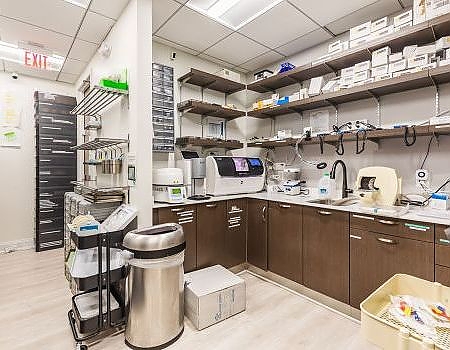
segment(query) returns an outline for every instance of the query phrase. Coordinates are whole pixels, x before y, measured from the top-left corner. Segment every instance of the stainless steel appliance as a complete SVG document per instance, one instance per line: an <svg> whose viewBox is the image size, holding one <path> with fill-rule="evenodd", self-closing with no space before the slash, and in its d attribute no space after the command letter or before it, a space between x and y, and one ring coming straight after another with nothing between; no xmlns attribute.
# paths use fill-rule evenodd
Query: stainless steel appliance
<svg viewBox="0 0 450 350"><path fill-rule="evenodd" d="M200 200L209 199L209 197L205 195L206 164L206 158L200 158L197 152L191 151L182 151L182 160L177 161L177 166L183 170L183 174L184 184L186 188L188 199L194 199Z"/></svg>
<svg viewBox="0 0 450 350"><path fill-rule="evenodd" d="M161 348L168 346L177 340L181 335L184 329L184 272L183 268L185 244L185 240L182 227L177 224L165 224L146 229L135 230L127 233L123 241L123 246L135 255L130 261L130 272L127 279L127 291L128 315L125 333L125 341L128 346L134 349Z"/></svg>

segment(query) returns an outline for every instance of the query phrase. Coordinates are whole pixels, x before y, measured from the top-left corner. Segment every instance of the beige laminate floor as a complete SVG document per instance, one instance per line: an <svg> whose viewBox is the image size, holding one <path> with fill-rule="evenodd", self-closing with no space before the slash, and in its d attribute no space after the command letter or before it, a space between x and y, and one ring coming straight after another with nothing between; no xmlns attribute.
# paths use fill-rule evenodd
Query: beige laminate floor
<svg viewBox="0 0 450 350"><path fill-rule="evenodd" d="M376 348L362 340L359 324L248 273L241 275L247 282L247 310L239 315L199 332L186 320L185 332L180 340L168 349L210 350L247 349L321 349L371 350ZM33 350L37 349L54 350L75 349L67 318L67 312L70 306L71 294L63 274L62 250L39 253L24 251L0 255L0 350L22 349ZM92 346L92 349L128 349L123 343L123 334L118 334Z"/></svg>

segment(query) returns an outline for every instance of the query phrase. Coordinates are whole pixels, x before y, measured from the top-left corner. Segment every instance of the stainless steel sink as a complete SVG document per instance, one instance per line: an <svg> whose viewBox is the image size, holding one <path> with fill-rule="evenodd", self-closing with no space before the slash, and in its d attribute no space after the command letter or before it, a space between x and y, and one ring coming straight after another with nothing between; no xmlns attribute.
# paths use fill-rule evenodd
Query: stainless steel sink
<svg viewBox="0 0 450 350"><path fill-rule="evenodd" d="M359 201L359 200L360 199L351 197L352 198L346 198L333 200L327 199L319 199L307 201L309 203L320 204L324 205L337 206L349 206L355 204Z"/></svg>

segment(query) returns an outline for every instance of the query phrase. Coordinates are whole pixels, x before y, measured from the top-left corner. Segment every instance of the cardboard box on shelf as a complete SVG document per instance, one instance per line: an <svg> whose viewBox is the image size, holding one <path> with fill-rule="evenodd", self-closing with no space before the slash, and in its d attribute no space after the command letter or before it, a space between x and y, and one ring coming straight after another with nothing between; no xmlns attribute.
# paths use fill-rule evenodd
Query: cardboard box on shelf
<svg viewBox="0 0 450 350"><path fill-rule="evenodd" d="M350 41L351 41L365 37L371 34L371 21L369 21L354 27L350 29Z"/></svg>
<svg viewBox="0 0 450 350"><path fill-rule="evenodd" d="M350 48L353 48L364 44L368 42L372 39L371 35L368 35L368 36L357 39L350 41Z"/></svg>
<svg viewBox="0 0 450 350"><path fill-rule="evenodd" d="M341 41L339 40L329 44L328 49L328 53L336 53L342 51L342 48Z"/></svg>
<svg viewBox="0 0 450 350"><path fill-rule="evenodd" d="M396 53L389 55L389 63L393 63L398 61L402 59L403 59L403 55L402 52L397 52L399 53Z"/></svg>
<svg viewBox="0 0 450 350"><path fill-rule="evenodd" d="M432 54L436 53L436 46L434 42L433 44L425 45L417 47L414 53L415 56L417 56L425 54Z"/></svg>
<svg viewBox="0 0 450 350"><path fill-rule="evenodd" d="M389 55L391 54L391 50L389 46L388 46L381 48L372 52L372 67L374 67L387 64L389 63Z"/></svg>
<svg viewBox="0 0 450 350"><path fill-rule="evenodd" d="M389 65L388 64L384 65L375 67L372 68L371 73L372 77L377 77L382 76L388 74L389 70Z"/></svg>
<svg viewBox="0 0 450 350"><path fill-rule="evenodd" d="M369 60L367 61L361 62L354 65L354 73L362 72L363 71L367 71L371 69L371 61Z"/></svg>
<svg viewBox="0 0 450 350"><path fill-rule="evenodd" d="M411 27L413 24L413 22L408 22L403 24L398 26L399 27L394 27L394 31L397 32L404 29L404 28Z"/></svg>
<svg viewBox="0 0 450 350"><path fill-rule="evenodd" d="M353 76L354 72L354 66L350 66L352 67L345 68L341 70L341 75L342 77L346 77Z"/></svg>
<svg viewBox="0 0 450 350"><path fill-rule="evenodd" d="M447 0L426 0L427 2L427 6L426 11L427 15L427 19L431 19L448 13L450 12L450 2Z"/></svg>
<svg viewBox="0 0 450 350"><path fill-rule="evenodd" d="M395 26L391 25L372 33L371 36L374 39L385 36L386 35L392 34L394 31L394 27Z"/></svg>
<svg viewBox="0 0 450 350"><path fill-rule="evenodd" d="M450 65L450 58L448 59L442 60L439 62L439 66L443 66Z"/></svg>
<svg viewBox="0 0 450 350"><path fill-rule="evenodd" d="M301 88L299 92L300 96L300 100L309 98L309 94L308 93L309 89L307 88Z"/></svg>
<svg viewBox="0 0 450 350"><path fill-rule="evenodd" d="M289 96L289 102L294 102L300 100L300 92L297 92L293 93L293 94Z"/></svg>
<svg viewBox="0 0 450 350"><path fill-rule="evenodd" d="M368 79L361 81L358 82L353 84L353 86L361 86L372 83L373 81L374 83L374 78L368 78Z"/></svg>
<svg viewBox="0 0 450 350"><path fill-rule="evenodd" d="M380 76L378 76L374 78L375 80L376 81L380 81L388 79L391 79L392 78L392 74L390 73L385 74Z"/></svg>
<svg viewBox="0 0 450 350"><path fill-rule="evenodd" d="M402 60L392 63L389 64L389 73L393 73L408 69L407 68L407 61L406 59L402 59Z"/></svg>
<svg viewBox="0 0 450 350"><path fill-rule="evenodd" d="M395 27L399 27L399 26L409 22L411 22L413 21L413 17L412 10L409 10L405 12L396 16L393 18L394 24Z"/></svg>
<svg viewBox="0 0 450 350"><path fill-rule="evenodd" d="M210 267L185 274L186 287L185 290L185 314L198 330L203 329L226 319L245 310L246 308L246 288L245 281L220 265Z"/></svg>
<svg viewBox="0 0 450 350"><path fill-rule="evenodd" d="M311 79L309 88L308 93L309 96L312 96L319 95L321 91L323 84L323 76L319 77L315 77Z"/></svg>
<svg viewBox="0 0 450 350"><path fill-rule="evenodd" d="M408 68L409 69L419 67L426 65L430 63L430 58L428 54L420 54L422 55L417 55L413 57L408 58L408 64L407 62Z"/></svg>
<svg viewBox="0 0 450 350"><path fill-rule="evenodd" d="M384 28L388 26L388 16L381 18L372 22L371 25L371 31L372 33Z"/></svg>
<svg viewBox="0 0 450 350"><path fill-rule="evenodd" d="M404 47L402 53L404 58L406 59L415 55L416 50L418 46L419 45L409 45Z"/></svg>
<svg viewBox="0 0 450 350"><path fill-rule="evenodd" d="M367 71L361 71L357 73L354 74L353 79L353 83L357 83L368 79L371 77L370 74L370 70L365 70Z"/></svg>
<svg viewBox="0 0 450 350"><path fill-rule="evenodd" d="M434 62L430 63L426 65L420 67L422 71L423 70L433 69L437 67L437 62Z"/></svg>
<svg viewBox="0 0 450 350"><path fill-rule="evenodd" d="M443 37L442 37L435 42L435 47L436 51L442 51L442 50L450 48L450 36L445 36Z"/></svg>
<svg viewBox="0 0 450 350"><path fill-rule="evenodd" d="M341 77L340 81L340 85L341 87L344 86L352 85L354 81L353 78L353 76L349 76L345 77Z"/></svg>

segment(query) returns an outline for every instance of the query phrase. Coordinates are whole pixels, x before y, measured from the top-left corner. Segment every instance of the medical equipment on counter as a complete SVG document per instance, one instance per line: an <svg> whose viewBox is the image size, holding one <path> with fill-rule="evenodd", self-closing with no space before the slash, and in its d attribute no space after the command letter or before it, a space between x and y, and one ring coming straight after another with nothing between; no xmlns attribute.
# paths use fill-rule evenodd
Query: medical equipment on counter
<svg viewBox="0 0 450 350"><path fill-rule="evenodd" d="M298 168L285 168L282 176L284 181L288 181L290 180L295 181L300 180L301 170Z"/></svg>
<svg viewBox="0 0 450 350"><path fill-rule="evenodd" d="M260 158L248 157L216 156L208 156L206 159L206 193L215 196L248 193L255 193L261 191L264 187L266 171L263 162Z"/></svg>
<svg viewBox="0 0 450 350"><path fill-rule="evenodd" d="M287 180L287 181L283 183L282 188L283 188L283 192L288 195L299 195L304 194L302 195L307 195L309 194L309 190L304 187L306 182L305 181L295 180Z"/></svg>
<svg viewBox="0 0 450 350"><path fill-rule="evenodd" d="M369 205L394 206L401 192L401 179L398 175L396 170L388 167L367 167L359 170L355 187L355 191L360 198L362 203Z"/></svg>
<svg viewBox="0 0 450 350"><path fill-rule="evenodd" d="M200 158L197 152L189 151L181 151L183 158L184 159L177 161L177 166L183 170L183 180L186 187L186 192L188 199L198 200L202 200L209 199L209 197L205 195L206 162L206 158Z"/></svg>
<svg viewBox="0 0 450 350"><path fill-rule="evenodd" d="M183 184L183 171L178 168L163 168L159 169L153 169L153 193L155 202L160 202L173 204L182 203L186 200L186 190Z"/></svg>

